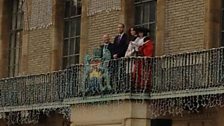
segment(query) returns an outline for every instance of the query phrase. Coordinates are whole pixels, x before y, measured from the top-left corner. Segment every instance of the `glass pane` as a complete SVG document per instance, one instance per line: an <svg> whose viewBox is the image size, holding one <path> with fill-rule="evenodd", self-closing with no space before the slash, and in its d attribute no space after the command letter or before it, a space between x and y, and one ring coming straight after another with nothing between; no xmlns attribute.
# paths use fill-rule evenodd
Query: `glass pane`
<svg viewBox="0 0 224 126"><path fill-rule="evenodd" d="M20 25L20 29L23 29L24 21L24 13L21 13L21 20Z"/></svg>
<svg viewBox="0 0 224 126"><path fill-rule="evenodd" d="M21 45L20 44L21 40L22 42L21 37L21 32L17 32L16 35L17 33L16 39L15 43L16 42L15 44L15 48L20 48Z"/></svg>
<svg viewBox="0 0 224 126"><path fill-rule="evenodd" d="M80 0L79 0L77 8L77 15L81 15L81 10L82 12L81 8L81 4Z"/></svg>
<svg viewBox="0 0 224 126"><path fill-rule="evenodd" d="M16 30L16 22L17 24L16 19L16 14L13 14L12 17L12 21L11 30Z"/></svg>
<svg viewBox="0 0 224 126"><path fill-rule="evenodd" d="M64 40L63 49L63 56L67 56L68 54L68 40Z"/></svg>
<svg viewBox="0 0 224 126"><path fill-rule="evenodd" d="M76 55L75 58L75 64L78 64L79 62L79 55Z"/></svg>
<svg viewBox="0 0 224 126"><path fill-rule="evenodd" d="M150 22L155 21L156 11L156 2L154 1L152 2L150 2L150 16L149 19L150 17Z"/></svg>
<svg viewBox="0 0 224 126"><path fill-rule="evenodd" d="M150 35L155 41L155 23L151 24L150 25L150 29L149 27L150 31Z"/></svg>
<svg viewBox="0 0 224 126"><path fill-rule="evenodd" d="M220 33L222 34L221 39L222 39L221 44L223 47L224 45L224 32Z"/></svg>
<svg viewBox="0 0 224 126"><path fill-rule="evenodd" d="M76 21L75 20L71 20L70 30L71 28L70 33L70 37L74 37L75 36L76 28Z"/></svg>
<svg viewBox="0 0 224 126"><path fill-rule="evenodd" d="M20 27L21 21L21 16L18 12L17 15L17 19L16 26L17 24L16 29L20 29L21 25Z"/></svg>
<svg viewBox="0 0 224 126"><path fill-rule="evenodd" d="M10 60L11 60L10 64L11 66L14 65L15 65L16 60L15 62L16 58L16 49L12 49L11 52Z"/></svg>
<svg viewBox="0 0 224 126"><path fill-rule="evenodd" d="M77 7L75 2L73 0L71 3L71 16L75 16L77 13Z"/></svg>
<svg viewBox="0 0 224 126"><path fill-rule="evenodd" d="M75 44L74 43L75 39L73 38L71 39L70 40L69 51L69 55L71 55L75 53L75 51L74 48L75 50L74 46Z"/></svg>
<svg viewBox="0 0 224 126"><path fill-rule="evenodd" d="M65 15L64 13L65 18L70 16L69 12L70 14L70 1L66 1L65 4Z"/></svg>
<svg viewBox="0 0 224 126"><path fill-rule="evenodd" d="M222 8L224 8L224 0L222 0Z"/></svg>
<svg viewBox="0 0 224 126"><path fill-rule="evenodd" d="M9 66L9 76L11 77L15 75L14 73L15 69L15 67L13 66Z"/></svg>
<svg viewBox="0 0 224 126"><path fill-rule="evenodd" d="M145 24L141 25L141 26L145 28L149 28L149 24Z"/></svg>
<svg viewBox="0 0 224 126"><path fill-rule="evenodd" d="M149 22L149 17L151 16L149 12L150 12L150 7L149 9L150 5L149 3L145 3L143 7L144 7L143 14L143 23L145 23Z"/></svg>
<svg viewBox="0 0 224 126"><path fill-rule="evenodd" d="M222 30L224 30L224 9L222 12Z"/></svg>
<svg viewBox="0 0 224 126"><path fill-rule="evenodd" d="M19 4L18 7L19 11L22 11L24 2L23 0L19 0Z"/></svg>
<svg viewBox="0 0 224 126"><path fill-rule="evenodd" d="M63 60L63 68L67 68L68 64L68 58L64 57Z"/></svg>
<svg viewBox="0 0 224 126"><path fill-rule="evenodd" d="M18 66L19 62L20 55L19 51L20 53L20 49L18 47L15 51L16 55L15 53L15 65Z"/></svg>
<svg viewBox="0 0 224 126"><path fill-rule="evenodd" d="M75 54L79 54L80 50L80 38L79 37L77 38L76 39L75 52Z"/></svg>
<svg viewBox="0 0 224 126"><path fill-rule="evenodd" d="M80 34L80 21L81 23L80 18L77 18L76 21L76 36L79 36Z"/></svg>
<svg viewBox="0 0 224 126"><path fill-rule="evenodd" d="M143 0L134 0L134 2L141 2Z"/></svg>
<svg viewBox="0 0 224 126"><path fill-rule="evenodd" d="M69 36L69 21L65 21L64 28L64 38L68 38Z"/></svg>
<svg viewBox="0 0 224 126"><path fill-rule="evenodd" d="M17 0L13 0L13 13L14 15L17 11L18 3L17 5Z"/></svg>
<svg viewBox="0 0 224 126"><path fill-rule="evenodd" d="M71 56L73 57L69 57L69 62L70 66L75 64L75 56Z"/></svg>
<svg viewBox="0 0 224 126"><path fill-rule="evenodd" d="M15 32L11 34L11 36L9 46L10 49L14 49L15 48L16 34Z"/></svg>
<svg viewBox="0 0 224 126"><path fill-rule="evenodd" d="M136 6L135 9L135 23L136 25L141 24L141 6Z"/></svg>
<svg viewBox="0 0 224 126"><path fill-rule="evenodd" d="M23 19L23 13L17 13L18 15L17 16L17 20L16 25L17 25L16 29L22 29Z"/></svg>

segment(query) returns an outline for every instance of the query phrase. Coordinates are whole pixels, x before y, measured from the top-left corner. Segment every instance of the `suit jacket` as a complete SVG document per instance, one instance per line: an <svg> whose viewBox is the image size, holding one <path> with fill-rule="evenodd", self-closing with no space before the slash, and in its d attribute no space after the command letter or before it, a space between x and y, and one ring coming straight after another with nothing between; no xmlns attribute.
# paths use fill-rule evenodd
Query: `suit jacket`
<svg viewBox="0 0 224 126"><path fill-rule="evenodd" d="M124 33L120 39L119 41L119 39L120 35L117 35L114 40L114 50L113 51L115 55L116 53L118 58L126 56L125 55L125 53L128 47L128 37L126 33Z"/></svg>
<svg viewBox="0 0 224 126"><path fill-rule="evenodd" d="M113 53L114 55L113 49L114 51L114 45L111 43L109 43L107 47L107 48L110 52L111 54L111 58L113 58ZM103 50L105 45L100 45L101 55L102 58L103 56Z"/></svg>

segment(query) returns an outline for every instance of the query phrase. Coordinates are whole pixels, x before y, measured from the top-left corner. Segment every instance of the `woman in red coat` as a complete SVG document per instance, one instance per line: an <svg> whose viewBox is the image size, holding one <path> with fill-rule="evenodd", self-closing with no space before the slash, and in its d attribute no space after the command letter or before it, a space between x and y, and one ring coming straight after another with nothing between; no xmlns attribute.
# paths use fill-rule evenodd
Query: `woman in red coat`
<svg viewBox="0 0 224 126"><path fill-rule="evenodd" d="M138 91L148 92L150 90L151 82L151 78L152 74L151 69L151 60L148 58L140 58L135 61L134 76L133 75L134 83L134 88ZM138 52L139 50L138 54L139 56L148 57L153 57L154 53L154 48L152 39L148 37L145 37L144 39L144 43L139 47Z"/></svg>

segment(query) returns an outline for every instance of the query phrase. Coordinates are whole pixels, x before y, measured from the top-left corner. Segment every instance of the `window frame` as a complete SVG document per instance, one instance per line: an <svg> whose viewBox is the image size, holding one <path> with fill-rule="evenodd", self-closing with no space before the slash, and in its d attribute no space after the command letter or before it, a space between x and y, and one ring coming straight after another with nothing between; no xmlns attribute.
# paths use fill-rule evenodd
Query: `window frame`
<svg viewBox="0 0 224 126"><path fill-rule="evenodd" d="M10 13L11 15L10 22L10 33L8 46L8 77L13 77L18 75L19 74L20 62L21 62L22 40L23 29L24 21L24 13L23 9L24 1L22 0L12 0L12 9Z"/></svg>
<svg viewBox="0 0 224 126"><path fill-rule="evenodd" d="M134 0L134 7L135 11L134 22L135 26L144 26L142 27L148 26L145 28L149 28L151 33L150 34L155 41L156 35L156 12L157 0ZM144 22L144 16L145 12L144 14L145 11L144 10L146 6L146 4L149 4L148 9L149 10L150 10L151 6L151 3L154 3L154 18L151 14L150 16L151 12L150 11L148 12L149 14L148 21L146 22ZM137 9L135 8L140 7L140 21L137 23L136 21L139 19L136 19L136 11ZM152 30L151 26L153 26L154 24L154 28ZM154 20L150 20L151 17L153 17L152 19Z"/></svg>
<svg viewBox="0 0 224 126"><path fill-rule="evenodd" d="M72 4L73 0L65 0L64 3L64 15L63 20L64 20L63 39L62 64L62 68L65 69L71 66L79 63L80 51L80 42L81 24L81 9L82 7L81 0L78 0L77 2L77 6L73 6L76 10L75 13L72 13ZM68 9L68 11L66 6L67 2L69 3ZM66 31L66 23L68 23L67 26L68 29ZM66 12L68 12L68 16L67 14ZM73 23L75 24L72 25L72 22ZM71 26L75 26L73 27ZM73 29L71 28L75 28ZM73 30L73 32L71 31ZM72 33L72 37L71 35Z"/></svg>

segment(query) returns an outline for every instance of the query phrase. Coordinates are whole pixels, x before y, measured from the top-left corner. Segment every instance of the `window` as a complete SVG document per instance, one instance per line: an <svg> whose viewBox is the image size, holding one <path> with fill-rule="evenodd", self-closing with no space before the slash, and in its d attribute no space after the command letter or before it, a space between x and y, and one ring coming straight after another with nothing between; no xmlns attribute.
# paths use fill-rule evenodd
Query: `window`
<svg viewBox="0 0 224 126"><path fill-rule="evenodd" d="M155 31L156 15L156 0L135 0L135 25L138 26L142 26L150 29L150 34L155 41Z"/></svg>
<svg viewBox="0 0 224 126"><path fill-rule="evenodd" d="M9 56L8 69L8 76L11 77L18 75L19 71L20 60L21 54L22 37L23 25L23 15L24 13L22 9L23 7L23 0L13 0L12 3L11 21L10 32L9 52Z"/></svg>
<svg viewBox="0 0 224 126"><path fill-rule="evenodd" d="M224 46L224 0L222 0L222 8L221 9L222 13L221 11L222 15L222 19L221 17L222 21L221 24L222 22L221 33L221 46Z"/></svg>
<svg viewBox="0 0 224 126"><path fill-rule="evenodd" d="M65 4L64 23L64 30L63 49L63 69L75 64L78 64L79 62L80 43L80 31L81 13L81 0L65 0Z"/></svg>

